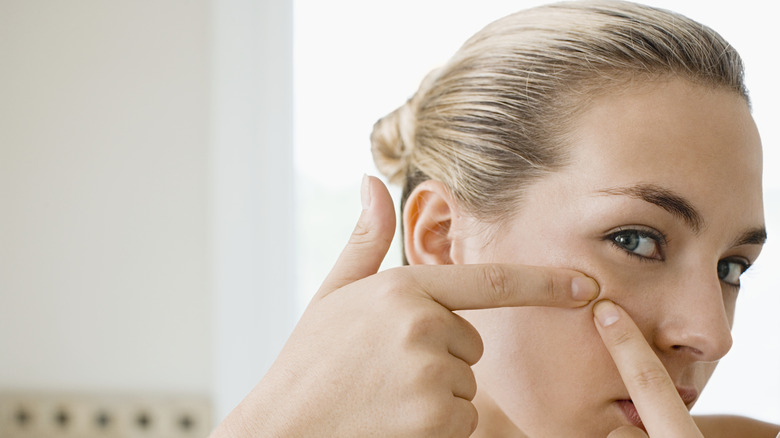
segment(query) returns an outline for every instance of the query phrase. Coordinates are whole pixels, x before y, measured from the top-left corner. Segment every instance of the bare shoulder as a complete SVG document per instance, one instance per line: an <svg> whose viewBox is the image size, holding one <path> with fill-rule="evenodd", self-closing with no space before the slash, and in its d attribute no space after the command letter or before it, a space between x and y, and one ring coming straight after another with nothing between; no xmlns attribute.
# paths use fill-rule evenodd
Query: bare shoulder
<svg viewBox="0 0 780 438"><path fill-rule="evenodd" d="M779 436L780 429L780 425L773 424L760 421L745 417L729 415L709 415L705 416L694 416L694 420L704 436L707 438L728 438L735 437L758 438L775 438Z"/></svg>

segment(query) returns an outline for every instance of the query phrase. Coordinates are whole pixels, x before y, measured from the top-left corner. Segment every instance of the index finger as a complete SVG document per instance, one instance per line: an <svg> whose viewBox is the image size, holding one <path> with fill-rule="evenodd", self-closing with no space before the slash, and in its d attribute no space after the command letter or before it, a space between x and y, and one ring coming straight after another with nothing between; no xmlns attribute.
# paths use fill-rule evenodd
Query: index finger
<svg viewBox="0 0 780 438"><path fill-rule="evenodd" d="M416 284L420 288L419 292L450 310L482 309L499 307L534 306L582 307L599 294L599 287L596 281L579 272L567 269L505 264L475 264L473 265L417 265L406 268Z"/></svg>
<svg viewBox="0 0 780 438"><path fill-rule="evenodd" d="M617 368L644 425L650 437L703 437L695 424L680 396L674 383L661 362L645 339L642 333L624 310L610 301L604 300L594 304L594 317L598 331Z"/></svg>

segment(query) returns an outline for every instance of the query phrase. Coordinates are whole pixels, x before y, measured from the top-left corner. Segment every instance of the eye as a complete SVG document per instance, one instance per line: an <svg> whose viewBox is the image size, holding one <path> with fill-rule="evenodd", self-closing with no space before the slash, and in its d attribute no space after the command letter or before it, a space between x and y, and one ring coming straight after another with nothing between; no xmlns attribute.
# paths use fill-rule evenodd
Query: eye
<svg viewBox="0 0 780 438"><path fill-rule="evenodd" d="M663 260L662 248L665 238L659 233L648 230L630 229L623 229L606 236L610 241L619 248L631 254L646 259Z"/></svg>
<svg viewBox="0 0 780 438"><path fill-rule="evenodd" d="M740 285L740 276L749 268L750 264L746 261L737 259L726 259L718 262L717 269L719 279L724 282L732 286L739 287Z"/></svg>

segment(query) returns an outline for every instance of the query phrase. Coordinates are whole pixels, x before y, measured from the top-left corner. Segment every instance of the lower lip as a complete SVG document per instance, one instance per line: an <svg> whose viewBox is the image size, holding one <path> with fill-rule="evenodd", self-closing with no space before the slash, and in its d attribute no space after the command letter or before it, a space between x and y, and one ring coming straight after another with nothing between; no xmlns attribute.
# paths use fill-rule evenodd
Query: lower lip
<svg viewBox="0 0 780 438"><path fill-rule="evenodd" d="M633 403L629 400L619 400L616 402L628 420L631 424L646 431L641 419Z"/></svg>

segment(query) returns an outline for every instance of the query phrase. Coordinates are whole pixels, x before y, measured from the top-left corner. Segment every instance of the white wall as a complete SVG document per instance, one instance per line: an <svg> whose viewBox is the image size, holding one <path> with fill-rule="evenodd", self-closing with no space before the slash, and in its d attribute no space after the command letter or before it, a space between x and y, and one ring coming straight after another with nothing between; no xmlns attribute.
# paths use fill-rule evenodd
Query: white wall
<svg viewBox="0 0 780 438"><path fill-rule="evenodd" d="M213 54L213 153L211 157L214 172L212 180L214 229L213 248L215 323L215 376L216 416L221 419L260 379L278 353L292 328L295 317L293 275L294 224L293 220L292 127L292 3L287 0L215 0L212 7L214 23Z"/></svg>

